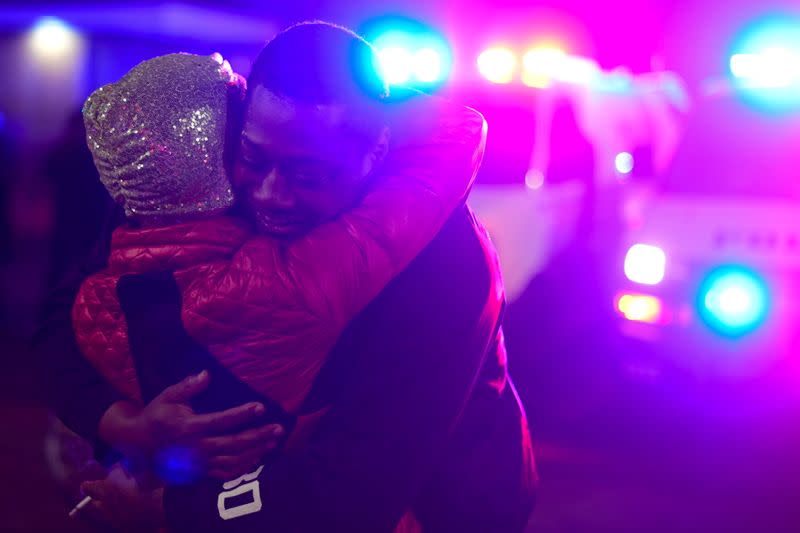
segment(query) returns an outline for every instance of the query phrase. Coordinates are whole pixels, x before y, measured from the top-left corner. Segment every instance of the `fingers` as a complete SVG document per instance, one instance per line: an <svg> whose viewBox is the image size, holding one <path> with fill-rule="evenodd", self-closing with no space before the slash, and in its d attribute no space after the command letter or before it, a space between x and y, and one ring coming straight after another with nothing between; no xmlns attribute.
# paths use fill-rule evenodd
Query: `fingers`
<svg viewBox="0 0 800 533"><path fill-rule="evenodd" d="M205 438L200 443L200 451L205 458L205 467L209 476L223 480L230 480L254 470L257 465L263 462L264 455L276 448L282 435L286 432L282 426L275 424L270 424L233 435Z"/></svg>
<svg viewBox="0 0 800 533"><path fill-rule="evenodd" d="M256 428L250 429L235 435L209 437L201 440L199 444L200 452L206 457L210 457L222 455L235 455L254 450L265 453L275 448L280 438L284 433L284 428L276 423Z"/></svg>
<svg viewBox="0 0 800 533"><path fill-rule="evenodd" d="M207 388L210 380L209 374L205 369L198 374L188 377L176 384L166 388L158 397L169 402L176 403L186 402Z"/></svg>
<svg viewBox="0 0 800 533"><path fill-rule="evenodd" d="M265 407L259 403L250 403L219 412L192 416L186 421L186 428L188 433L194 435L212 435L232 431L246 423L255 420L265 412Z"/></svg>

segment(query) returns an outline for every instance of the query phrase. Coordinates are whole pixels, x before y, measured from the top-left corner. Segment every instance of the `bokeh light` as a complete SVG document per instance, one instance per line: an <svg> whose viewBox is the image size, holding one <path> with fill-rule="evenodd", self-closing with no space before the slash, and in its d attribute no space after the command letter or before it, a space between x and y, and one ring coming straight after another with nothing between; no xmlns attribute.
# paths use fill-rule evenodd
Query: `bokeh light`
<svg viewBox="0 0 800 533"><path fill-rule="evenodd" d="M734 54L730 61L730 68L733 76L743 81L753 88L783 88L800 83L800 53L796 54L782 47L773 47L756 54Z"/></svg>
<svg viewBox="0 0 800 533"><path fill-rule="evenodd" d="M173 446L165 449L158 453L154 461L154 467L160 478L172 484L178 485L190 483L197 480L200 474L199 461L195 453L185 447L179 446Z"/></svg>
<svg viewBox="0 0 800 533"><path fill-rule="evenodd" d="M381 67L385 81L391 85L405 84L429 90L445 82L451 71L452 55L449 44L441 34L422 22L402 17L389 16L371 20L362 29L363 36L377 48Z"/></svg>
<svg viewBox="0 0 800 533"><path fill-rule="evenodd" d="M633 282L645 285L657 285L664 279L666 268L666 254L660 247L644 244L635 244L628 249L624 263L624 271L627 278Z"/></svg>
<svg viewBox="0 0 800 533"><path fill-rule="evenodd" d="M566 55L564 51L558 48L552 47L535 48L526 52L523 57L523 72L522 79L525 85L536 88L545 88L549 87L552 80L557 78L557 73L561 65L563 65Z"/></svg>
<svg viewBox="0 0 800 533"><path fill-rule="evenodd" d="M663 308L661 300L657 296L638 294L630 294L626 293L621 295L617 298L617 309L627 320L654 324L658 323L662 320Z"/></svg>
<svg viewBox="0 0 800 533"><path fill-rule="evenodd" d="M702 318L712 329L726 336L740 336L751 332L759 327L767 317L769 309L769 290L763 279L753 271L742 267L725 267L713 271L705 280L700 291L699 311Z"/></svg>
<svg viewBox="0 0 800 533"><path fill-rule="evenodd" d="M385 82L390 84L400 84L408 82L411 77L413 69L413 57L410 51L402 47L387 47L379 50L378 55L380 60L381 68Z"/></svg>
<svg viewBox="0 0 800 533"><path fill-rule="evenodd" d="M615 168L618 173L622 175L626 175L630 174L633 170L634 166L634 158L632 154L628 152L619 152L615 157Z"/></svg>
<svg viewBox="0 0 800 533"><path fill-rule="evenodd" d="M755 20L743 30L739 36L732 52L734 54L762 54L775 49L787 51L793 54L800 52L800 18L788 15L773 15Z"/></svg>
<svg viewBox="0 0 800 533"><path fill-rule="evenodd" d="M517 61L514 52L508 48L500 47L493 47L484 51L478 56L477 61L478 70L482 76L492 83L501 84L510 83L513 79L516 68Z"/></svg>
<svg viewBox="0 0 800 533"><path fill-rule="evenodd" d="M800 105L800 18L786 15L774 15L758 19L744 29L733 48L729 61L730 73L743 99L754 107L767 112L780 112L797 109Z"/></svg>
<svg viewBox="0 0 800 533"><path fill-rule="evenodd" d="M439 52L431 48L422 48L415 53L413 59L413 65L414 75L417 80L424 83L432 83L438 81L442 73L442 59Z"/></svg>
<svg viewBox="0 0 800 533"><path fill-rule="evenodd" d="M544 173L540 170L536 169L531 169L526 172L525 178L525 183L527 188L533 190L538 190L544 185L545 179Z"/></svg>
<svg viewBox="0 0 800 533"><path fill-rule="evenodd" d="M54 17L43 17L37 21L29 33L28 42L32 52L38 59L57 59L69 56L76 51L80 41L80 37L76 31L63 21Z"/></svg>

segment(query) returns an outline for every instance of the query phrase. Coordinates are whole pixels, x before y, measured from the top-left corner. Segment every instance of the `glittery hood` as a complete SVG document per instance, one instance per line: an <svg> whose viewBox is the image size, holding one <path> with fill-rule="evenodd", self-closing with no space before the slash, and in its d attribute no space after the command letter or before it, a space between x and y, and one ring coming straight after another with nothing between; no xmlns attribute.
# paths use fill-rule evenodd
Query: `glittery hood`
<svg viewBox="0 0 800 533"><path fill-rule="evenodd" d="M236 75L212 57L186 54L171 54L154 58L139 64L117 82L99 88L86 100L83 111L88 143L102 182L113 198L123 204L127 216L143 223L156 224L170 222L195 215L219 213L232 205L233 197L223 158L228 107L229 86L236 83Z"/></svg>

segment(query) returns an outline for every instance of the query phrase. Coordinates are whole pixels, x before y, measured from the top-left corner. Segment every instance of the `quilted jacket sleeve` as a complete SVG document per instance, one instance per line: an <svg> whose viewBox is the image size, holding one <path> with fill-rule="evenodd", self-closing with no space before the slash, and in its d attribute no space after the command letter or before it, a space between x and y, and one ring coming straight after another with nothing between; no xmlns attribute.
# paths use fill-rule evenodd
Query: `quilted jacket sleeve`
<svg viewBox="0 0 800 533"><path fill-rule="evenodd" d="M266 237L253 237L240 250L231 263L213 266L187 293L190 300L189 323L194 317L197 327L188 326L192 334L199 333L201 343L223 345L232 330L250 335L281 337L296 330L304 335L315 332L308 321L297 319L299 314L314 316L316 325L323 321L331 330L340 330L396 276L436 235L452 212L465 200L479 167L485 145L486 125L482 115L473 110L425 96L412 103L402 126L392 130L395 140L375 184L360 205L288 245L281 245ZM218 306L221 299L235 304L235 313L231 313L232 306ZM303 322L311 328L301 332Z"/></svg>
<svg viewBox="0 0 800 533"><path fill-rule="evenodd" d="M305 292L321 296L308 301L313 310L342 328L418 255L440 230L452 212L465 200L481 162L485 143L486 126L483 117L474 110L427 97L412 103L418 107L409 110L403 125L413 130L405 139L400 127L394 129L396 141L374 188L358 207L296 241L276 259L277 268L293 277L292 282L305 288Z"/></svg>
<svg viewBox="0 0 800 533"><path fill-rule="evenodd" d="M84 356L114 388L129 400L140 401L141 395L128 342L126 321L116 294L117 277L103 271L89 276L82 284L74 303L72 311L72 318L76 341Z"/></svg>

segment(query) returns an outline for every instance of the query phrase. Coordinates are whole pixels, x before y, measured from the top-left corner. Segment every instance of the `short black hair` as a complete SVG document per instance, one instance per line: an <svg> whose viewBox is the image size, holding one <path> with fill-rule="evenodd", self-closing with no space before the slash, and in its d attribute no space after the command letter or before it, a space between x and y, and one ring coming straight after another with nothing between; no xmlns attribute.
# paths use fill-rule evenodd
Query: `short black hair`
<svg viewBox="0 0 800 533"><path fill-rule="evenodd" d="M300 103L322 105L342 104L349 105L367 105L379 103L389 97L389 89L381 75L377 54L373 46L351 30L334 24L320 21L309 21L293 25L281 32L265 45L254 62L248 81L249 87L263 86L278 95Z"/></svg>

